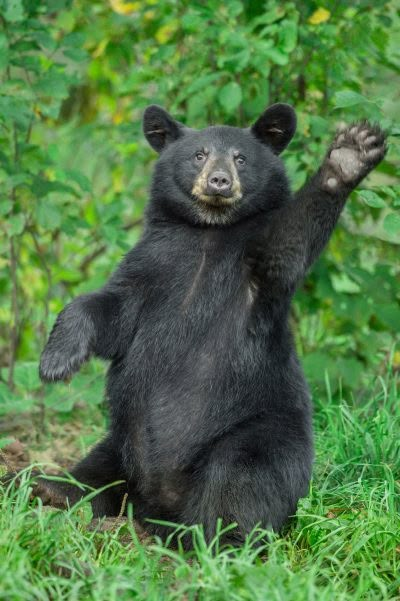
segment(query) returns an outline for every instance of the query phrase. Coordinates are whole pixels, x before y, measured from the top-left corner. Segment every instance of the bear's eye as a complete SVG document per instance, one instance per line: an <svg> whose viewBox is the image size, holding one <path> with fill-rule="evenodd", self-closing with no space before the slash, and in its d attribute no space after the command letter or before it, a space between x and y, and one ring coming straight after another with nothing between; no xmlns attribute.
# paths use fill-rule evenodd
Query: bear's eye
<svg viewBox="0 0 400 601"><path fill-rule="evenodd" d="M200 162L204 161L206 157L204 153L202 152L197 152L195 156L196 160L196 161Z"/></svg>
<svg viewBox="0 0 400 601"><path fill-rule="evenodd" d="M235 157L235 162L240 165L241 165L245 164L246 160L246 159L243 155L239 155Z"/></svg>

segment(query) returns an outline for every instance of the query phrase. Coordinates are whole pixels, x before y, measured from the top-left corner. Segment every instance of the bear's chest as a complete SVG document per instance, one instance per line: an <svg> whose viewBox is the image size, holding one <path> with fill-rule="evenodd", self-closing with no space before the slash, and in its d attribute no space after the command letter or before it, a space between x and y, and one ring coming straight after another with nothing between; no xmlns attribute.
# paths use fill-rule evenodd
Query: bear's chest
<svg viewBox="0 0 400 601"><path fill-rule="evenodd" d="M127 375L132 374L135 388L139 387L138 395L143 399L151 389L156 397L176 395L188 396L209 394L210 389L225 385L225 380L232 381L231 373L250 376L262 353L265 341L262 327L256 331L255 322L257 318L256 295L239 246L211 236L194 239L191 246L170 242L161 252L158 244L158 261L152 261L151 278L147 280L146 298L141 307L130 346L123 362Z"/></svg>
<svg viewBox="0 0 400 601"><path fill-rule="evenodd" d="M246 263L242 244L234 238L230 239L219 232L207 231L190 240L185 239L165 246L156 263L158 267L154 270L152 282L148 289L149 302L148 313L167 327L172 323L189 324L191 328L203 328L213 320L218 319L220 324L229 319L241 321L240 316L246 316L252 307L257 296L257 290Z"/></svg>
<svg viewBox="0 0 400 601"><path fill-rule="evenodd" d="M150 345L156 344L159 349L163 346L174 345L175 351L187 347L188 352L196 348L199 353L205 350L209 344L226 345L231 344L236 336L245 336L245 331L253 312L257 293L241 259L240 255L231 253L215 255L205 248L200 251L170 262L170 268L160 277L155 277L153 286L149 287L147 301L141 312L138 333L143 330Z"/></svg>

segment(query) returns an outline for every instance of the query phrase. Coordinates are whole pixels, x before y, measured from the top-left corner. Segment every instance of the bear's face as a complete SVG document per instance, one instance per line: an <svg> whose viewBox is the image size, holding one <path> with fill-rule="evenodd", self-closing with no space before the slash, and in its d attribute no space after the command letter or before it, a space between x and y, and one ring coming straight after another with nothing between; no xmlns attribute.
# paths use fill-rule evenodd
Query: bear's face
<svg viewBox="0 0 400 601"><path fill-rule="evenodd" d="M160 107L154 105L145 110L144 131L149 143L161 154L155 170L152 191L152 199L160 208L192 223L206 225L226 225L258 212L269 210L280 204L283 198L287 198L287 184L282 162L277 156L289 142L295 130L296 119L293 109L287 105L279 104L268 108L251 128L245 129L226 126L212 126L200 131L189 129L173 119Z"/></svg>

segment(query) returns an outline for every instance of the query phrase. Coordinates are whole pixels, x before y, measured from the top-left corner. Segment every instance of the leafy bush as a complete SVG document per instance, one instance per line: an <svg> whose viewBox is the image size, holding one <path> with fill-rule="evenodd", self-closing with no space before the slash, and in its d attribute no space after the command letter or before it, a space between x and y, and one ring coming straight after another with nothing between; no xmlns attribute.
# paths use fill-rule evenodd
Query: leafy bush
<svg viewBox="0 0 400 601"><path fill-rule="evenodd" d="M328 370L333 387L365 387L371 373L382 373L388 362L399 368L400 352L392 352L400 331L398 246L400 241L400 204L395 166L399 158L396 87L390 84L400 71L400 20L395 2L326 2L324 8L312 1L290 2L234 0L228 3L148 0L141 2L47 0L0 0L0 171L1 197L0 322L1 412L33 407L36 402L66 411L72 409L71 394L61 385L44 398L35 372L38 355L56 314L71 297L102 284L123 253L138 239L154 155L141 135L141 116L144 106L154 101L167 107L176 117L198 128L216 122L247 126L269 102L286 101L295 105L300 119L297 136L284 156L294 187L300 186L322 158L337 123L366 117L378 121L391 133L389 151L382 167L351 197L332 242L296 296L293 318L296 323L297 341L309 379L319 389ZM87 401L101 402L99 387L90 395L91 383L101 368L97 364L88 367L73 386Z"/></svg>

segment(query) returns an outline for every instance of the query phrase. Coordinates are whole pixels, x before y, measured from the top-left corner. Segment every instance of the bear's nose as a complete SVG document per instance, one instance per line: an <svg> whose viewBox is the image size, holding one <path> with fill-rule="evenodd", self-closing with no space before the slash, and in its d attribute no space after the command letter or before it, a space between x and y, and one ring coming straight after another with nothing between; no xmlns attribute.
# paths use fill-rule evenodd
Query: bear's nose
<svg viewBox="0 0 400 601"><path fill-rule="evenodd" d="M230 190L231 192L232 182L231 178L227 172L221 171L213 171L209 176L207 182L207 193L211 195L216 195L229 196Z"/></svg>

